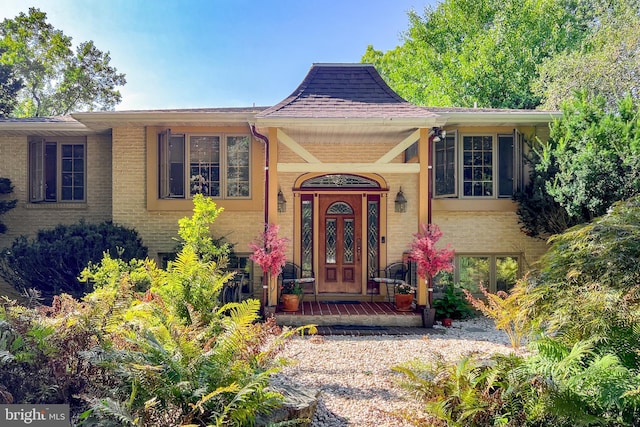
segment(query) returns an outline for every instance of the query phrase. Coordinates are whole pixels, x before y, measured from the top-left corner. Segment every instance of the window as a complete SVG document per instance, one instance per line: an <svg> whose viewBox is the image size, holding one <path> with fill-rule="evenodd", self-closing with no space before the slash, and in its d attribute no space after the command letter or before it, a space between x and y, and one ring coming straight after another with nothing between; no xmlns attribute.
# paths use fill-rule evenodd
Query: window
<svg viewBox="0 0 640 427"><path fill-rule="evenodd" d="M520 135L515 129L513 133L506 134L462 135L460 139L455 132L448 132L446 138L434 143L433 149L434 175L434 197L440 197L470 197L482 197L486 198L507 197L512 197L520 181L521 167L519 166L521 139Z"/></svg>
<svg viewBox="0 0 640 427"><path fill-rule="evenodd" d="M250 137L246 135L227 135L173 134L168 131L160 134L158 138L159 166L159 198L187 198L199 193L212 197L221 198L250 198Z"/></svg>
<svg viewBox="0 0 640 427"><path fill-rule="evenodd" d="M454 262L455 264L454 274L456 283L473 293L479 293L479 285L481 284L491 292L504 291L510 290L514 285L520 273L519 257L515 255L508 255L456 255Z"/></svg>
<svg viewBox="0 0 640 427"><path fill-rule="evenodd" d="M85 200L86 194L86 145L83 138L63 142L42 139L29 141L29 160L30 202L80 202Z"/></svg>
<svg viewBox="0 0 640 427"><path fill-rule="evenodd" d="M456 137L455 133L450 133L444 138L434 144L434 152L435 178L435 196L457 196L455 181L456 172L455 145Z"/></svg>

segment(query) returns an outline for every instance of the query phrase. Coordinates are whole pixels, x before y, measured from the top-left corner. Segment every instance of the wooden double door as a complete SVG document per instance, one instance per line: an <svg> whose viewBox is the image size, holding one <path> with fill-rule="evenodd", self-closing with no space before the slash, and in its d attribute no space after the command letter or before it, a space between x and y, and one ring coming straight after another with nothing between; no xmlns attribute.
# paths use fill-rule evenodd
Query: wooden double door
<svg viewBox="0 0 640 427"><path fill-rule="evenodd" d="M319 196L319 267L317 284L319 293L361 294L362 290L363 247L362 232L362 195L344 194L328 194Z"/></svg>

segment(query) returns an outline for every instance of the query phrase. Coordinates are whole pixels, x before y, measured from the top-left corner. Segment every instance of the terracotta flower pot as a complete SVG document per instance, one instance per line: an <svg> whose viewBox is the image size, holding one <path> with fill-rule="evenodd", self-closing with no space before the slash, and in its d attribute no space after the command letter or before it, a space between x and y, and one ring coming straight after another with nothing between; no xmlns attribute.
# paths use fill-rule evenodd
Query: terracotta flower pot
<svg viewBox="0 0 640 427"><path fill-rule="evenodd" d="M411 305L413 301L413 295L411 294L396 294L395 297L395 302L396 310L399 311L411 311Z"/></svg>
<svg viewBox="0 0 640 427"><path fill-rule="evenodd" d="M296 312L299 308L300 296L296 294L281 294L282 302L282 311L287 312Z"/></svg>
<svg viewBox="0 0 640 427"><path fill-rule="evenodd" d="M452 319L450 318L443 318L442 321L442 325L445 327L451 327L452 325Z"/></svg>

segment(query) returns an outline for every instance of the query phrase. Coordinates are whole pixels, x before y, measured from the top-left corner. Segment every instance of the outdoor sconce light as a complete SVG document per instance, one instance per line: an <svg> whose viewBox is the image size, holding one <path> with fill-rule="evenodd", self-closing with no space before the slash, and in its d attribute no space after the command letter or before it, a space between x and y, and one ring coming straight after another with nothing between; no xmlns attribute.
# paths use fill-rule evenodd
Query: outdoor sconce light
<svg viewBox="0 0 640 427"><path fill-rule="evenodd" d="M395 212L397 212L401 213L406 212L406 208L407 202L406 197L405 199L401 186L400 189L397 194L395 198Z"/></svg>
<svg viewBox="0 0 640 427"><path fill-rule="evenodd" d="M287 203L281 190L278 191L277 200L277 211L281 213L286 212L286 203Z"/></svg>
<svg viewBox="0 0 640 427"><path fill-rule="evenodd" d="M433 140L433 142L439 142L445 139L446 135L446 130L439 128L435 127L432 129L434 133Z"/></svg>

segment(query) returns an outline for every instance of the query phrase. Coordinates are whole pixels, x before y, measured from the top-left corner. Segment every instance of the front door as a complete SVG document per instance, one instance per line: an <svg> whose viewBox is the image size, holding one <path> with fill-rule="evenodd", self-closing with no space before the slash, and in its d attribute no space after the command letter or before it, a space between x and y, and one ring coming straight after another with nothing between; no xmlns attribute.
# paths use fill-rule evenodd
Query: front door
<svg viewBox="0 0 640 427"><path fill-rule="evenodd" d="M361 211L362 195L320 195L319 204L320 222L319 245L319 271L317 283L319 293L337 293L360 294L362 290L361 282L362 260Z"/></svg>

